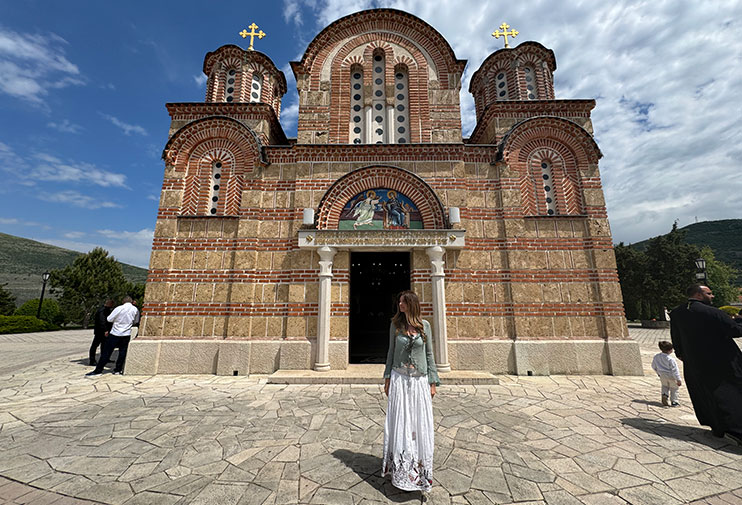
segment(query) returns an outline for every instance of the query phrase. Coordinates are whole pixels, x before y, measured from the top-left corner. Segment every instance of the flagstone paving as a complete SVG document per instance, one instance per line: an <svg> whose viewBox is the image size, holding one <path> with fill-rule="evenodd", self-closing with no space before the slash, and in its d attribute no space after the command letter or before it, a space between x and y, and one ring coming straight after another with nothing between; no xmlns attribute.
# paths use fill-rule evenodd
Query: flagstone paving
<svg viewBox="0 0 742 505"><path fill-rule="evenodd" d="M336 504L419 503L442 504L611 505L615 504L668 505L687 503L742 504L742 449L699 426L682 387L679 408L664 408L659 401L659 382L648 367L658 340L669 337L666 330L631 329L631 335L641 343L646 377L577 376L526 377L500 376L499 386L442 386L434 400L435 435L434 488L427 496L399 491L380 476L385 398L379 385L272 385L257 377L173 376L115 376L108 373L96 379L84 379L86 344L74 358L60 358L0 377L0 502L19 504L270 504Z"/></svg>

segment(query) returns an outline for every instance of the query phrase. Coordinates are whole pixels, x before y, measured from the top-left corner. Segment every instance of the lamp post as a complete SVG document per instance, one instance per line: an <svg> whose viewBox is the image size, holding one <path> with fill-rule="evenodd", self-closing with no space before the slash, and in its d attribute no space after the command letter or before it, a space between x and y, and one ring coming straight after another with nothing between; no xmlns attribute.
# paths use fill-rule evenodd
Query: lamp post
<svg viewBox="0 0 742 505"><path fill-rule="evenodd" d="M705 285L707 283L706 260L700 257L695 260L695 265L698 271L696 274L696 279L701 282Z"/></svg>
<svg viewBox="0 0 742 505"><path fill-rule="evenodd" d="M39 319L45 292L45 288L46 284L50 277L50 273L47 271L42 274L42 281L43 281L41 294L37 310L37 316L36 314L37 319Z"/></svg>

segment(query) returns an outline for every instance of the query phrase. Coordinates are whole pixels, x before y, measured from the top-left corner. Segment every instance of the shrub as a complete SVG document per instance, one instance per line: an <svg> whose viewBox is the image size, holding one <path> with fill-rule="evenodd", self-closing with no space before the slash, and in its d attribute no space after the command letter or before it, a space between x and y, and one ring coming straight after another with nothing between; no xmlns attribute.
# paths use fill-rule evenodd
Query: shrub
<svg viewBox="0 0 742 505"><path fill-rule="evenodd" d="M56 326L33 316L13 315L15 316L0 316L0 334L19 333L25 333L43 331L48 331L58 329Z"/></svg>
<svg viewBox="0 0 742 505"><path fill-rule="evenodd" d="M39 318L55 326L60 325L64 323L64 317L56 300L52 299L48 299L43 301ZM39 301L37 298L26 302L14 312L14 315L32 316L36 316L38 308Z"/></svg>
<svg viewBox="0 0 742 505"><path fill-rule="evenodd" d="M728 315L733 316L737 314L740 310L740 308L727 305L719 307L719 309L727 313Z"/></svg>

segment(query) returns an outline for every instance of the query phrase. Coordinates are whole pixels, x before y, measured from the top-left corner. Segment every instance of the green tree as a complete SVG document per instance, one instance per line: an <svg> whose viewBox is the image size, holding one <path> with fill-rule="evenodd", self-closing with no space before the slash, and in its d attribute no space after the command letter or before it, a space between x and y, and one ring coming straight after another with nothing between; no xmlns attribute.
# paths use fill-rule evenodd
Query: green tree
<svg viewBox="0 0 742 505"><path fill-rule="evenodd" d="M57 295L67 320L75 322L87 327L90 318L97 308L107 298L117 299L124 295L129 284L124 277L119 263L102 248L95 248L91 252L77 257L72 264L60 270L52 270L50 280L53 292Z"/></svg>
<svg viewBox="0 0 742 505"><path fill-rule="evenodd" d="M643 312L643 301L646 279L647 281L647 259L644 253L620 242L614 249L626 316L630 320L647 318Z"/></svg>
<svg viewBox="0 0 742 505"><path fill-rule="evenodd" d="M16 309L16 297L9 291L4 288L8 283L0 285L0 315L12 315Z"/></svg>
<svg viewBox="0 0 742 505"><path fill-rule="evenodd" d="M678 229L677 223L674 223L671 231L667 234L650 239L645 252L647 259L647 279L644 296L649 310L649 318L655 318L664 317L663 307L670 309L687 299L685 292L688 286L695 281L695 260L700 253L697 247L685 242L686 231Z"/></svg>
<svg viewBox="0 0 742 505"><path fill-rule="evenodd" d="M700 254L706 261L707 281L715 296L713 305L719 307L736 302L740 293L740 289L733 285L738 273L734 268L720 261L715 259L713 251L710 247L706 246L701 249Z"/></svg>
<svg viewBox="0 0 742 505"><path fill-rule="evenodd" d="M64 323L65 319L62 313L59 305L56 300L50 299L45 299L42 303L39 318L44 321L58 326ZM36 316L39 305L39 299L34 299L26 302L17 309L15 311L14 315L19 316Z"/></svg>

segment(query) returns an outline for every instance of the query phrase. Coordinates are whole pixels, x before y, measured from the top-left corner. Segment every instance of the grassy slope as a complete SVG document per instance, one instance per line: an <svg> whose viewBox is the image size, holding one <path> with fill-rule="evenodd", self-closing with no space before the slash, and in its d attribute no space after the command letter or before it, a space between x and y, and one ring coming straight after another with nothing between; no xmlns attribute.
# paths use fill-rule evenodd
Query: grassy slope
<svg viewBox="0 0 742 505"><path fill-rule="evenodd" d="M0 233L0 284L7 284L6 289L10 290L16 297L17 305L39 296L42 284L41 274L46 271L63 268L72 262L81 253L46 244L28 239ZM142 283L146 280L148 270L130 265L121 263L123 273L128 280L133 282Z"/></svg>
<svg viewBox="0 0 742 505"><path fill-rule="evenodd" d="M738 272L742 273L742 219L728 219L730 220L709 221L691 224L680 229L687 231L686 241L699 247L707 245L713 250L717 259L735 268ZM646 240L631 245L641 251L646 248L648 241ZM742 274L738 278L738 286L742 281Z"/></svg>

